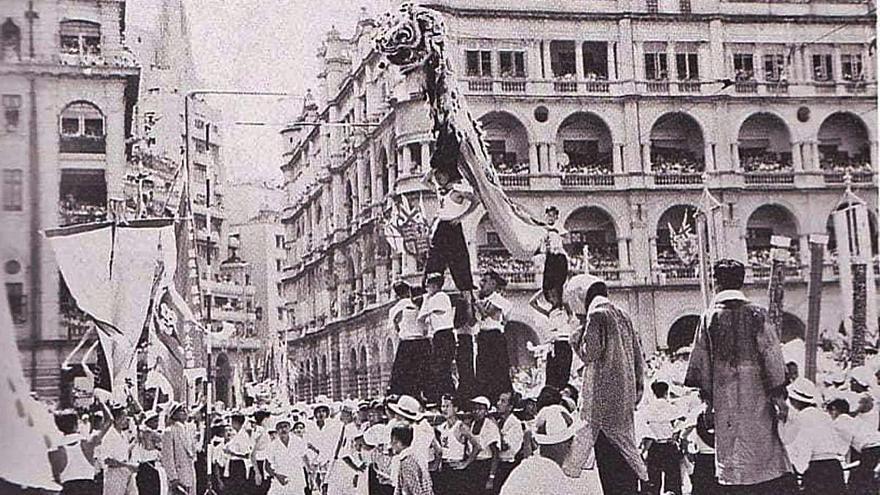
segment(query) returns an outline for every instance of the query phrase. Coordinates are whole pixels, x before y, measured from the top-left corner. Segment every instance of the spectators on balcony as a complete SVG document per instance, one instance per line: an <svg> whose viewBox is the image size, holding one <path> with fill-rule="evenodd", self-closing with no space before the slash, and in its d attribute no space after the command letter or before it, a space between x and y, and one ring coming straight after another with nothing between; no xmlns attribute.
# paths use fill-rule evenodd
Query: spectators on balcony
<svg viewBox="0 0 880 495"><path fill-rule="evenodd" d="M753 153L746 155L741 155L741 163L745 172L754 173L769 173L790 171L792 169L791 156L789 153L779 153L764 151Z"/></svg>
<svg viewBox="0 0 880 495"><path fill-rule="evenodd" d="M753 269L770 269L772 265L771 247L759 247L757 248L749 248L747 253L748 261L748 265ZM799 268L799 254L797 250L792 249L791 253L786 262L786 266L790 268Z"/></svg>
<svg viewBox="0 0 880 495"><path fill-rule="evenodd" d="M704 168L704 163L696 158L692 152L683 149L669 148L653 148L651 154L652 170L658 174L699 174L703 172Z"/></svg>
<svg viewBox="0 0 880 495"><path fill-rule="evenodd" d="M573 273L599 272L614 271L619 269L619 258L615 246L607 245L609 246L590 246L587 260L582 253L570 257L571 269Z"/></svg>
<svg viewBox="0 0 880 495"><path fill-rule="evenodd" d="M491 270L503 275L513 281L524 280L533 276L535 272L533 262L513 259L510 254L504 253L498 253L484 252L478 254L478 271L481 273Z"/></svg>
<svg viewBox="0 0 880 495"><path fill-rule="evenodd" d="M855 174L870 173L872 169L869 158L862 152L851 157L847 153L837 152L832 153L823 153L820 159L820 166L823 171L827 173L844 173Z"/></svg>
<svg viewBox="0 0 880 495"><path fill-rule="evenodd" d="M735 73L735 82L745 82L754 81L754 74L753 70L737 69Z"/></svg>
<svg viewBox="0 0 880 495"><path fill-rule="evenodd" d="M591 175L591 176L602 175L609 175L613 172L610 153L599 155L592 163L570 163L560 167L561 173L566 174Z"/></svg>
<svg viewBox="0 0 880 495"><path fill-rule="evenodd" d="M497 173L507 175L523 175L528 174L530 165L528 162L520 163L504 161L493 163Z"/></svg>
<svg viewBox="0 0 880 495"><path fill-rule="evenodd" d="M105 221L107 217L107 207L104 205L97 205L89 204L76 198L72 194L68 194L61 203L59 212L61 225L67 225L89 223Z"/></svg>
<svg viewBox="0 0 880 495"><path fill-rule="evenodd" d="M676 253L672 247L666 247L658 246L657 263L660 272L671 278L692 278L698 275L696 263L688 264L684 263Z"/></svg>

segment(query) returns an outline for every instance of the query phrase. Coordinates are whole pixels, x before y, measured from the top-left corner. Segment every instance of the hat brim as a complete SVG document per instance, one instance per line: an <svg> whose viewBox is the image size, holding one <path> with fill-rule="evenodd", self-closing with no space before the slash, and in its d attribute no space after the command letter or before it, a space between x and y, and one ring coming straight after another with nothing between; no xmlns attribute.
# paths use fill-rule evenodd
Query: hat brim
<svg viewBox="0 0 880 495"><path fill-rule="evenodd" d="M795 390L789 390L789 398L803 403L815 405L817 404L815 397L809 397Z"/></svg>
<svg viewBox="0 0 880 495"><path fill-rule="evenodd" d="M416 411L412 411L408 409L402 408L397 404L392 403L387 406L390 410L396 414L412 421L419 421L424 418L424 414Z"/></svg>
<svg viewBox="0 0 880 495"><path fill-rule="evenodd" d="M552 445L562 443L574 438L577 432L583 425L580 421L576 420L565 430L550 435L535 433L534 438L536 443L540 445Z"/></svg>

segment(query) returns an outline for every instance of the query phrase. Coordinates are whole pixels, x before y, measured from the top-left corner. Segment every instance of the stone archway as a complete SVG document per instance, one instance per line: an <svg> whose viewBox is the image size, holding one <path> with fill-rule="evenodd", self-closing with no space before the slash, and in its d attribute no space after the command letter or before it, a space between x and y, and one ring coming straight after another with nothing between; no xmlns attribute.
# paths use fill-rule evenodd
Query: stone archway
<svg viewBox="0 0 880 495"><path fill-rule="evenodd" d="M691 314L682 316L675 321L668 332L666 341L667 347L670 352L674 352L679 349L693 344L694 337L700 320L700 315Z"/></svg>

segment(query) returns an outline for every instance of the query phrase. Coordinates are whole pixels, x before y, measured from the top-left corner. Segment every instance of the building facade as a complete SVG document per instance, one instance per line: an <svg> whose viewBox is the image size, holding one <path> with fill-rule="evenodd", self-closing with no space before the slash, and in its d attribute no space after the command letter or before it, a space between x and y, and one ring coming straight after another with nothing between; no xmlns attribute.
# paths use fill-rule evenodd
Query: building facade
<svg viewBox="0 0 880 495"><path fill-rule="evenodd" d="M5 289L12 307L22 364L33 391L47 398L58 398L62 363L90 325L70 297L42 231L66 225L104 220L124 199L124 175L133 106L136 101L139 69L124 44L125 2L119 0L103 1L45 1L23 2L5 0L0 5L0 89L3 107L3 127L0 136L3 178L0 252L3 260Z"/></svg>
<svg viewBox="0 0 880 495"><path fill-rule="evenodd" d="M877 178L875 17L871 5L859 2L799 2L607 0L585 3L442 0L422 3L442 12L450 39L446 50L473 115L481 122L491 158L510 197L535 213L557 205L561 222L571 234L568 249L575 272L589 271L608 279L613 298L631 312L647 351L687 346L702 308L697 269L674 250L673 236L692 225L705 189L723 206L717 240L723 253L748 264L748 295L766 304L771 235L793 238L785 304L785 340L804 334L809 235L830 233L830 213L838 206L847 184L869 204L876 271ZM416 256L391 252L381 233L389 199L405 196L432 217L437 201L418 181L429 165L432 142L431 126L418 80L384 67L370 42L375 23L364 17L351 40L330 31L319 52L323 65L318 101L306 106L302 116L282 133L289 145L284 158L288 263L282 284L288 301L290 353L303 399L322 392L335 397L378 395L386 384L397 341L386 319L392 277L420 280L420 261ZM493 268L510 278L509 295L522 305L540 285L540 267L510 257L481 208L463 222L474 271ZM540 341L545 332L535 315L519 309L505 329L514 367L531 364L525 343ZM834 332L844 320L839 290L833 239L825 257L821 329ZM327 123L359 123L359 127L320 126Z"/></svg>

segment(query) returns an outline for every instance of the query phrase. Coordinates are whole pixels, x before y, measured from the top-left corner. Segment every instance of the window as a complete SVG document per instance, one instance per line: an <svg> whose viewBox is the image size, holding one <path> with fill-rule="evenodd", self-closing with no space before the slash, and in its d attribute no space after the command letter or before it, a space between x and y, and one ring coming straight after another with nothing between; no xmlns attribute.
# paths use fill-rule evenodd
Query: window
<svg viewBox="0 0 880 495"><path fill-rule="evenodd" d="M284 237L285 236L276 234L275 237L275 242L276 248L280 249L284 248Z"/></svg>
<svg viewBox="0 0 880 495"><path fill-rule="evenodd" d="M817 82L824 82L833 81L832 56L831 54L814 54L812 57L813 80Z"/></svg>
<svg viewBox="0 0 880 495"><path fill-rule="evenodd" d="M862 58L861 54L843 54L841 57L841 71L843 79L849 81L857 81L863 79L863 72Z"/></svg>
<svg viewBox="0 0 880 495"><path fill-rule="evenodd" d="M512 154L506 151L506 142L503 140L486 140L489 155L493 165L508 164L516 164L516 154L512 153L513 157L509 156ZM509 160L509 158L513 158L513 160Z"/></svg>
<svg viewBox="0 0 880 495"><path fill-rule="evenodd" d="M668 79L668 74L667 55L665 51L665 44L654 44L646 46L644 57L645 67L645 76L646 80L664 80Z"/></svg>
<svg viewBox="0 0 880 495"><path fill-rule="evenodd" d="M282 267L283 261L280 259L276 259L275 261L276 267L276 271L282 271Z"/></svg>
<svg viewBox="0 0 880 495"><path fill-rule="evenodd" d="M24 292L22 283L6 283L6 289L8 301L12 315L13 321L16 324L23 324L27 322L27 297Z"/></svg>
<svg viewBox="0 0 880 495"><path fill-rule="evenodd" d="M781 54L766 54L764 57L764 75L766 81L775 82L779 82L787 79L785 68L785 56Z"/></svg>
<svg viewBox="0 0 880 495"><path fill-rule="evenodd" d="M261 321L263 317L263 308L259 306L255 308L255 318L257 321Z"/></svg>
<svg viewBox="0 0 880 495"><path fill-rule="evenodd" d="M100 154L105 153L104 118L99 109L90 103L84 102L77 102L67 106L62 112L60 120L60 140L61 152L68 153L96 153Z"/></svg>
<svg viewBox="0 0 880 495"><path fill-rule="evenodd" d="M67 54L94 55L100 55L101 51L101 41L100 24L87 21L77 21L63 21L60 25L60 30L61 52Z"/></svg>
<svg viewBox="0 0 880 495"><path fill-rule="evenodd" d="M468 50L466 53L466 75L469 77L492 77L492 52L484 50Z"/></svg>
<svg viewBox="0 0 880 495"><path fill-rule="evenodd" d="M19 124L20 110L22 102L22 99L20 95L2 95L2 102L5 120L5 125L7 132L11 132L17 130Z"/></svg>
<svg viewBox="0 0 880 495"><path fill-rule="evenodd" d="M682 52L676 54L676 62L677 80L698 80L699 78L698 55L696 51L696 47L679 48Z"/></svg>
<svg viewBox="0 0 880 495"><path fill-rule="evenodd" d="M21 32L19 27L8 17L0 27L0 60L11 60L16 59L20 60L21 56Z"/></svg>
<svg viewBox="0 0 880 495"><path fill-rule="evenodd" d="M576 45L574 41L560 41L556 40L550 42L551 70L555 77L573 77L576 73Z"/></svg>
<svg viewBox="0 0 880 495"><path fill-rule="evenodd" d="M521 78L526 76L525 69L525 56L524 52L518 51L500 51L499 54L500 76L504 78L510 78L514 77Z"/></svg>
<svg viewBox="0 0 880 495"><path fill-rule="evenodd" d="M410 172L414 173L421 169L423 165L422 160L422 145L419 143L412 143L408 145L411 157L411 168Z"/></svg>
<svg viewBox="0 0 880 495"><path fill-rule="evenodd" d="M22 211L23 177L21 169L5 169L3 172L3 211Z"/></svg>
<svg viewBox="0 0 880 495"><path fill-rule="evenodd" d="M754 58L752 53L735 53L733 56L734 72L736 81L748 81L754 79Z"/></svg>
<svg viewBox="0 0 880 495"><path fill-rule="evenodd" d="M582 46L584 61L584 73L587 80L591 80L595 79L604 80L608 79L608 44L605 42L584 42Z"/></svg>

